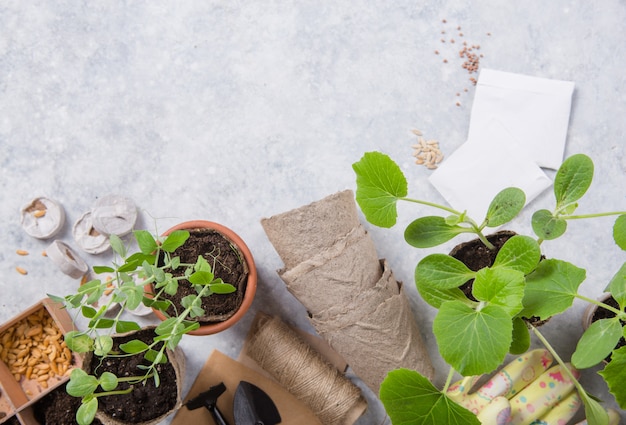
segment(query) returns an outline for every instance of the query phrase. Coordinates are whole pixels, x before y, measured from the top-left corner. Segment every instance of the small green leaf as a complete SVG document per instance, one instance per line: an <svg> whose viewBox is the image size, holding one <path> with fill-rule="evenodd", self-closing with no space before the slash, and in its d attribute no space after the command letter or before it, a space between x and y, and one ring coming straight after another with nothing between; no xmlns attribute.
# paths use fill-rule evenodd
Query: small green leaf
<svg viewBox="0 0 626 425"><path fill-rule="evenodd" d="M510 315L501 307L493 305L488 305L478 311L458 301L450 301L442 304L433 322L433 330L439 346L439 350L444 360L464 376L488 373L497 368L503 361L511 345L513 325Z"/></svg>
<svg viewBox="0 0 626 425"><path fill-rule="evenodd" d="M193 284L206 285L212 283L214 278L214 274L210 272L206 271L196 271L190 276L189 276L188 280Z"/></svg>
<svg viewBox="0 0 626 425"><path fill-rule="evenodd" d="M429 286L441 289L446 289L457 288L475 276L475 272L471 271L465 264L455 258L445 254L432 254L423 258L416 267L415 274L415 281L418 286Z"/></svg>
<svg viewBox="0 0 626 425"><path fill-rule="evenodd" d="M125 307L130 310L136 309L141 303L143 299L144 292L144 288L143 286L132 281L128 282L124 282L119 288L122 293L126 296L126 302Z"/></svg>
<svg viewBox="0 0 626 425"><path fill-rule="evenodd" d="M177 323L177 318L175 317L171 317L161 322L155 329L155 333L158 335L162 335L171 334L173 330Z"/></svg>
<svg viewBox="0 0 626 425"><path fill-rule="evenodd" d="M568 157L562 164L556 174L554 182L554 192L558 209L578 200L584 195L590 186L593 178L594 168L592 160L587 156L583 154L578 154Z"/></svg>
<svg viewBox="0 0 626 425"><path fill-rule="evenodd" d="M579 369L585 369L596 365L600 363L611 353L618 343L623 334L622 327L618 317L610 319L603 319L595 321L587 328L577 343L576 349L571 358L572 364Z"/></svg>
<svg viewBox="0 0 626 425"><path fill-rule="evenodd" d="M525 281L523 273L517 270L502 268L497 269L483 268L477 274L473 285L473 289L472 293L477 300L488 302L491 304L499 306L509 314L511 318L521 311L523 307L522 300L524 296Z"/></svg>
<svg viewBox="0 0 626 425"><path fill-rule="evenodd" d="M461 217L459 215L455 214L444 217L445 223L449 226L454 226L458 225L461 221Z"/></svg>
<svg viewBox="0 0 626 425"><path fill-rule="evenodd" d="M114 391L118 384L118 379L113 373L105 371L101 375L98 380L99 380L100 385L104 391Z"/></svg>
<svg viewBox="0 0 626 425"><path fill-rule="evenodd" d="M557 238L564 234L567 229L567 221L561 218L555 217L553 215L548 209L537 210L533 215L531 222L533 230L538 237L545 240L552 240Z"/></svg>
<svg viewBox="0 0 626 425"><path fill-rule="evenodd" d="M113 251L118 254L123 259L126 255L126 248L123 241L122 241L120 237L112 233L109 237L109 241Z"/></svg>
<svg viewBox="0 0 626 425"><path fill-rule="evenodd" d="M97 318L98 319L93 319L89 322L88 327L93 328L100 329L104 329L113 327L115 323L115 321L111 319Z"/></svg>
<svg viewBox="0 0 626 425"><path fill-rule="evenodd" d="M140 325L135 322L129 321L125 321L119 320L116 324L116 332L119 333L124 333L132 331L140 330Z"/></svg>
<svg viewBox="0 0 626 425"><path fill-rule="evenodd" d="M608 414L604 407L597 401L586 393L582 393L584 394L580 394L584 407L585 415L587 424L592 425L609 425L609 419Z"/></svg>
<svg viewBox="0 0 626 425"><path fill-rule="evenodd" d="M210 287L211 292L218 294L225 294L232 293L236 291L236 289L233 285L225 283L217 283L215 284L211 284Z"/></svg>
<svg viewBox="0 0 626 425"><path fill-rule="evenodd" d="M537 266L541 257L541 253L539 245L536 240L527 236L516 235L507 240L499 251L494 262L493 268L499 267L503 267L519 271L526 275L532 272Z"/></svg>
<svg viewBox="0 0 626 425"><path fill-rule="evenodd" d="M617 218L615 223L613 227L613 237L615 242L622 250L626 250L626 214L622 214Z"/></svg>
<svg viewBox="0 0 626 425"><path fill-rule="evenodd" d="M598 372L604 379L607 382L610 392L614 395L617 402L621 409L626 409L626 385L623 384L626 382L626 345L612 352L611 360L602 371Z"/></svg>
<svg viewBox="0 0 626 425"><path fill-rule="evenodd" d="M97 311L93 308L89 306L84 305L83 307L82 305L81 311L82 315L86 318L92 318L96 316Z"/></svg>
<svg viewBox="0 0 626 425"><path fill-rule="evenodd" d="M88 425L92 423L95 417L98 407L98 401L95 397L85 401L83 401L79 407L76 412L76 420L79 425Z"/></svg>
<svg viewBox="0 0 626 425"><path fill-rule="evenodd" d="M113 340L111 336L107 335L100 335L94 338L94 354L101 357L106 356L111 350L113 346Z"/></svg>
<svg viewBox="0 0 626 425"><path fill-rule="evenodd" d="M93 340L87 335L78 331L70 331L64 335L64 339L68 348L72 351L79 353L83 353L87 352L92 351L93 347Z"/></svg>
<svg viewBox="0 0 626 425"><path fill-rule="evenodd" d="M530 347L530 333L528 327L523 319L519 317L514 317L513 322L512 343L509 352L512 354L517 355L525 353Z"/></svg>
<svg viewBox="0 0 626 425"><path fill-rule="evenodd" d="M427 248L436 246L446 242L451 239L460 234L469 231L465 228L457 225L451 226L447 223L445 218L437 216L429 216L419 218L410 223L405 230L404 237L408 244L417 248Z"/></svg>
<svg viewBox="0 0 626 425"><path fill-rule="evenodd" d="M379 152L366 152L360 160L352 165L353 169L356 174L356 200L367 220L374 225L387 228L395 225L397 218L397 211L396 204L398 199L407 196L408 190L407 181L399 166L388 156Z"/></svg>
<svg viewBox="0 0 626 425"><path fill-rule="evenodd" d="M586 271L565 261L553 259L548 259L540 262L536 270L526 277L526 289L523 301L524 309L521 314L524 318L536 316L544 320L554 315L561 313L571 307L579 286L586 279Z"/></svg>
<svg viewBox="0 0 626 425"><path fill-rule="evenodd" d="M417 288L420 295L428 304L436 308L440 308L441 304L446 301L451 301L455 300L467 303L470 305L474 305L473 301L469 300L459 288L443 289L439 289L428 285L416 283Z"/></svg>
<svg viewBox="0 0 626 425"><path fill-rule="evenodd" d="M107 266L93 266L93 269L94 273L98 274L107 273L114 273L115 271L115 269L111 267Z"/></svg>
<svg viewBox="0 0 626 425"><path fill-rule="evenodd" d="M509 187L498 193L490 204L486 217L487 227L497 227L507 223L517 216L524 206L526 199L525 193L521 189L513 187Z"/></svg>
<svg viewBox="0 0 626 425"><path fill-rule="evenodd" d="M380 398L393 424L418 425L480 425L480 422L475 415L458 404L436 389L429 380L416 371L407 369L397 369L389 372L380 387Z"/></svg>
<svg viewBox="0 0 626 425"><path fill-rule="evenodd" d="M128 342L120 345L120 349L126 353L131 354L136 354L147 350L149 347L147 344L142 341L138 340L132 340Z"/></svg>
<svg viewBox="0 0 626 425"><path fill-rule="evenodd" d="M154 251L158 249L158 245L155 239L151 233L145 230L136 230L132 233L134 233L135 239L137 240L138 246L142 254L147 255L151 254Z"/></svg>
<svg viewBox="0 0 626 425"><path fill-rule="evenodd" d="M163 352L150 349L144 354L144 358L150 362L155 363L155 364L160 363L162 364L167 362L167 358L164 354Z"/></svg>
<svg viewBox="0 0 626 425"><path fill-rule="evenodd" d="M183 230L176 230L171 232L162 243L161 248L167 252L172 253L186 242L190 235L189 231Z"/></svg>
<svg viewBox="0 0 626 425"><path fill-rule="evenodd" d="M72 370L69 381L66 386L66 392L73 397L84 397L90 394L93 394L99 384L97 378L88 374L81 369L76 368Z"/></svg>

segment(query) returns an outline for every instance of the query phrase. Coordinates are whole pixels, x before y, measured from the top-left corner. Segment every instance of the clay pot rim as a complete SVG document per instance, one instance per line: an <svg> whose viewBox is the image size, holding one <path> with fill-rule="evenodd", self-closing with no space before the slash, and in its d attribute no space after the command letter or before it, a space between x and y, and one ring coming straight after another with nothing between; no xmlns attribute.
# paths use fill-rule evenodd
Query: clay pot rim
<svg viewBox="0 0 626 425"><path fill-rule="evenodd" d="M582 324L583 330L588 329L592 322L593 316L599 307L598 305L594 304L589 304L585 309L582 316ZM610 292L605 292L596 299L599 301L604 302L613 296Z"/></svg>
<svg viewBox="0 0 626 425"><path fill-rule="evenodd" d="M202 336L215 334L227 329L237 323L248 311L254 299L257 286L257 271L252 254L248 247L241 237L228 227L218 223L206 220L190 220L178 224L165 231L162 235L165 236L176 230L188 230L202 228L213 229L223 234L240 249L248 266L248 275L245 293L241 304L239 308L231 317L224 321L216 323L201 324L199 328L188 333L190 335ZM153 308L155 315L161 320L165 320L166 318L161 311Z"/></svg>

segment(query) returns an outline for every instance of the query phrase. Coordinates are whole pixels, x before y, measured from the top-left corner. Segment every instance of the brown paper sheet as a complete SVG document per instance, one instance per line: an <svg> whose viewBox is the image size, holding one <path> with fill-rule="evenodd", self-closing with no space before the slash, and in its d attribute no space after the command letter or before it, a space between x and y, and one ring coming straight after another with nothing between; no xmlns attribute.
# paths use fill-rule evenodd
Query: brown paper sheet
<svg viewBox="0 0 626 425"><path fill-rule="evenodd" d="M312 412L302 403L277 383L256 372L233 359L218 351L214 350L200 372L185 399L185 403L213 386L223 382L227 389L218 399L217 406L229 424L234 424L233 409L234 394L240 381L245 380L256 385L268 394L275 404L281 416L281 425L322 425ZM170 425L188 425L203 424L216 425L208 409L202 408L190 410L184 406L177 412Z"/></svg>

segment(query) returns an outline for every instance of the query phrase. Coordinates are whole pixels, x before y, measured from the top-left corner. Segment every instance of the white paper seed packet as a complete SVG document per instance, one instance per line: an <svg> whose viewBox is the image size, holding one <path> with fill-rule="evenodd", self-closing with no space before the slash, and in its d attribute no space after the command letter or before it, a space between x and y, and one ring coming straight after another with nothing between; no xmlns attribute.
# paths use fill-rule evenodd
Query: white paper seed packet
<svg viewBox="0 0 626 425"><path fill-rule="evenodd" d="M439 166L428 179L453 208L461 212L466 210L470 217L479 223L484 219L491 201L499 191L508 187L518 187L526 193L526 203L528 203L552 184L551 180L535 162L534 160L499 120L491 119L475 136L460 147Z"/></svg>
<svg viewBox="0 0 626 425"><path fill-rule="evenodd" d="M558 169L563 160L567 131L569 123L574 82L542 78L488 69L482 69L479 76L473 103L467 140L480 142L485 139L485 128L492 119L498 119L540 167Z"/></svg>

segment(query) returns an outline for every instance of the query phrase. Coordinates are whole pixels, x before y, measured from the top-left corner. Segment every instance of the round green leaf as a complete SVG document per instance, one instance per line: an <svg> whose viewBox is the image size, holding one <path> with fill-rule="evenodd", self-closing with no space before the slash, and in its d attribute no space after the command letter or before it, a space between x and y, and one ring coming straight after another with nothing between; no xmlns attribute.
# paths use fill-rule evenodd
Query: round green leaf
<svg viewBox="0 0 626 425"><path fill-rule="evenodd" d="M72 351L79 353L83 353L87 352L92 351L93 345L93 340L89 336L78 331L70 331L64 335L64 339L68 348Z"/></svg>
<svg viewBox="0 0 626 425"><path fill-rule="evenodd" d="M585 194L592 182L594 170L594 165L592 160L587 156L583 154L577 154L571 156L564 161L557 172L554 183L554 192L558 209L578 200Z"/></svg>
<svg viewBox="0 0 626 425"><path fill-rule="evenodd" d="M408 190L407 181L399 166L388 156L379 152L367 152L361 159L352 166L356 174L356 200L367 220L374 225L382 227L391 227L397 222L397 211L396 204L398 199L407 196Z"/></svg>
<svg viewBox="0 0 626 425"><path fill-rule="evenodd" d="M189 231L183 230L176 230L171 232L162 243L161 248L165 251L171 253L181 246L186 242L190 235Z"/></svg>
<svg viewBox="0 0 626 425"><path fill-rule="evenodd" d="M545 240L552 240L557 238L564 234L567 228L567 221L561 218L554 217L552 213L545 209L536 211L533 215L531 221L533 230L538 237Z"/></svg>
<svg viewBox="0 0 626 425"><path fill-rule="evenodd" d="M101 386L104 391L114 391L118 384L118 379L113 373L104 371L106 372L103 372L99 379L100 386Z"/></svg>
<svg viewBox="0 0 626 425"><path fill-rule="evenodd" d="M70 375L70 379L66 386L66 392L73 397L84 397L95 392L99 384L97 378L88 374L84 371L80 369L73 369Z"/></svg>
<svg viewBox="0 0 626 425"><path fill-rule="evenodd" d="M440 289L446 289L457 288L475 276L475 272L472 271L460 261L446 254L431 254L421 260L416 267L415 274L415 281L418 286L428 286Z"/></svg>
<svg viewBox="0 0 626 425"><path fill-rule="evenodd" d="M442 304L433 323L433 330L436 337L440 352L444 360L464 376L488 373L496 369L503 361L511 345L513 325L510 315L501 307L493 305L487 305L479 311L475 310L463 303L456 301L450 301Z"/></svg>
<svg viewBox="0 0 626 425"><path fill-rule="evenodd" d="M104 356L108 354L112 350L113 344L113 340L111 336L107 335L100 335L94 338L94 354L98 356Z"/></svg>
<svg viewBox="0 0 626 425"><path fill-rule="evenodd" d="M615 242L622 250L626 250L626 214L621 214L617 219L613 227L613 237Z"/></svg>
<svg viewBox="0 0 626 425"><path fill-rule="evenodd" d="M553 259L547 259L540 262L536 270L526 277L526 289L523 301L524 309L521 314L524 318L536 316L543 320L567 310L572 304L579 286L586 279L586 271L565 261Z"/></svg>
<svg viewBox="0 0 626 425"><path fill-rule="evenodd" d="M524 296L525 282L523 273L517 270L501 268L501 269L482 268L477 274L473 284L473 294L476 299L487 302L491 304L499 306L509 314L511 318L521 311L523 307L522 300Z"/></svg>
<svg viewBox="0 0 626 425"><path fill-rule="evenodd" d="M131 354L136 354L147 350L150 347L146 343L140 340L135 339L128 342L120 345L120 349L126 353Z"/></svg>
<svg viewBox="0 0 626 425"><path fill-rule="evenodd" d="M571 358L572 364L579 369L585 369L597 365L611 353L618 343L623 334L622 326L618 318L604 319L595 321L587 328L578 342L576 349Z"/></svg>
<svg viewBox="0 0 626 425"><path fill-rule="evenodd" d="M537 266L541 257L541 253L539 245L536 240L528 236L516 235L505 242L505 243L499 251L494 262L493 268L506 268L515 270L527 274L531 273Z"/></svg>
<svg viewBox="0 0 626 425"><path fill-rule="evenodd" d="M123 258L126 256L126 248L124 244L124 243L120 237L112 233L109 237L109 241L113 251Z"/></svg>
<svg viewBox="0 0 626 425"><path fill-rule="evenodd" d="M98 401L95 397L83 402L78 409L76 413L76 420L79 425L88 425L92 423L98 408Z"/></svg>
<svg viewBox="0 0 626 425"><path fill-rule="evenodd" d="M436 246L446 242L459 234L467 232L466 228L455 225L449 225L444 217L434 216L427 216L415 220L408 225L404 233L405 240L412 246L418 248L427 248Z"/></svg>
<svg viewBox="0 0 626 425"><path fill-rule="evenodd" d="M459 405L436 389L429 380L414 370L404 369L397 369L389 372L380 387L380 398L393 424L438 425L445 424L452 425L480 425L480 422L474 414Z"/></svg>
<svg viewBox="0 0 626 425"><path fill-rule="evenodd" d="M521 189L513 187L509 187L498 193L491 203L486 216L487 226L490 227L497 227L507 223L517 216L524 206L526 199L525 193Z"/></svg>
<svg viewBox="0 0 626 425"><path fill-rule="evenodd" d="M146 255L150 254L158 248L158 245L155 239L151 233L145 230L136 230L133 232L139 248L142 254Z"/></svg>

